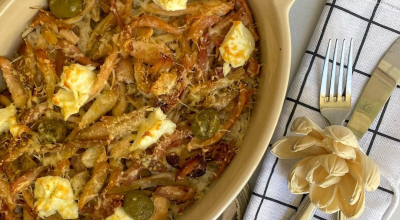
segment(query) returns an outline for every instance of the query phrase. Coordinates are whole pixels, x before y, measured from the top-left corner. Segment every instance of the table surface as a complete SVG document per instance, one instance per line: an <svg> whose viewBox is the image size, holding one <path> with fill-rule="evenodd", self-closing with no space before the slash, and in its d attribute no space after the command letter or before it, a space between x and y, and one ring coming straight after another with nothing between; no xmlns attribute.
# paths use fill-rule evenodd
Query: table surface
<svg viewBox="0 0 400 220"><path fill-rule="evenodd" d="M292 56L290 76L290 82L291 82L301 62L307 46L310 40L326 1L322 0L296 0L291 9L289 17L290 19L291 34L292 44ZM253 189L254 186L260 170L260 165L255 172L250 180L250 184ZM400 207L398 207L390 220L396 220L400 219Z"/></svg>

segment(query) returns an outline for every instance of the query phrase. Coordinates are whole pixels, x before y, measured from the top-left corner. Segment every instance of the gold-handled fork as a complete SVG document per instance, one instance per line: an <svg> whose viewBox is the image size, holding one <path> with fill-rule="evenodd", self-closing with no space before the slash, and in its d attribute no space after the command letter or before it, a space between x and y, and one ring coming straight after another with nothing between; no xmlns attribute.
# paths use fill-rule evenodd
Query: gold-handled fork
<svg viewBox="0 0 400 220"><path fill-rule="evenodd" d="M329 40L328 47L324 63L321 83L320 96L319 98L320 102L320 113L333 125L342 125L344 121L349 115L351 111L351 96L352 74L353 69L352 64L353 38L351 39L348 57L346 80L346 85L343 89L344 73L344 64L346 41L343 41L340 61L338 81L338 85L336 88L336 66L337 58L338 40L335 41L334 53L330 78L329 91L328 90L328 79L329 55L331 48L331 40ZM296 213L290 220L309 220L313 218L316 209L307 196L302 203ZM346 218L340 211L337 216L337 220L345 220Z"/></svg>

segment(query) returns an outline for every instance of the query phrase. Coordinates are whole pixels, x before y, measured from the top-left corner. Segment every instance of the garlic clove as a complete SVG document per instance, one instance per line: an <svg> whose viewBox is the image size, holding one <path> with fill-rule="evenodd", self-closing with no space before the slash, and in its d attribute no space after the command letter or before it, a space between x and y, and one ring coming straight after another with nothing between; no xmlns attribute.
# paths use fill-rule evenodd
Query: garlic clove
<svg viewBox="0 0 400 220"><path fill-rule="evenodd" d="M334 143L340 143L344 145L358 149L359 149L359 143L356 137L351 130L343 126L337 125L334 125L327 127L324 129L325 137L328 137L332 139Z"/></svg>
<svg viewBox="0 0 400 220"><path fill-rule="evenodd" d="M373 191L377 189L380 184L380 172L378 167L375 162L361 151L360 150L356 152L357 154L357 159L360 159L362 170L362 178L365 189L369 191Z"/></svg>
<svg viewBox="0 0 400 220"><path fill-rule="evenodd" d="M361 194L358 200L355 204L352 205L347 202L346 199L343 198L341 193L338 193L337 195L340 209L347 218L357 219L363 212L365 208L365 191L363 190L362 189Z"/></svg>
<svg viewBox="0 0 400 220"><path fill-rule="evenodd" d="M334 154L327 154L321 156L320 159L321 166L323 166L328 173L333 176L342 176L349 172L349 169L346 160Z"/></svg>
<svg viewBox="0 0 400 220"><path fill-rule="evenodd" d="M297 159L306 157L310 156L314 156L314 154L298 151L300 152L293 152L292 149L294 145L301 137L293 136L287 136L280 139L272 145L271 153L281 159Z"/></svg>
<svg viewBox="0 0 400 220"><path fill-rule="evenodd" d="M288 179L288 187L291 193L296 194L301 194L308 193L309 191L309 184L307 180L306 181L307 170L307 166L312 157L308 157L299 161L293 166L289 172Z"/></svg>
<svg viewBox="0 0 400 220"><path fill-rule="evenodd" d="M296 132L294 133L301 134L311 136L321 140L324 138L324 133L322 129L316 124L313 121L306 117L299 117L293 121L291 128L291 131Z"/></svg>
<svg viewBox="0 0 400 220"><path fill-rule="evenodd" d="M319 186L316 184L310 184L310 199L313 204L319 208L324 208L328 206L331 204L335 197L337 193L336 193L338 189L337 185L333 185L329 187L325 188L323 188Z"/></svg>

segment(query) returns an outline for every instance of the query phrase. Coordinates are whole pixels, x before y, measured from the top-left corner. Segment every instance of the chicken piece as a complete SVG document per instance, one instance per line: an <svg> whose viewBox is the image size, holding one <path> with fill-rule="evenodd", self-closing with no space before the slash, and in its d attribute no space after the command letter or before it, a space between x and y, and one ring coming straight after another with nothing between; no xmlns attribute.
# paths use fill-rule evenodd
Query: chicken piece
<svg viewBox="0 0 400 220"><path fill-rule="evenodd" d="M119 97L119 91L115 89L113 90L106 90L104 91L96 98L94 102L82 118L79 124L79 129L81 129L85 128L92 123L96 121L105 114L113 109L113 108L117 102Z"/></svg>
<svg viewBox="0 0 400 220"><path fill-rule="evenodd" d="M160 77L153 83L151 89L151 93L156 96L157 96L169 93L174 87L176 83L177 78L177 74L175 73L161 73Z"/></svg>
<svg viewBox="0 0 400 220"><path fill-rule="evenodd" d="M74 26L70 24L68 24L61 20L57 18L49 12L42 10L40 10L38 15L35 17L30 26L31 28L35 28L39 26L40 25L42 25L48 28L54 32L58 33L59 30L64 29L69 29L67 30L73 29Z"/></svg>
<svg viewBox="0 0 400 220"><path fill-rule="evenodd" d="M185 186L161 186L156 188L153 194L154 195L163 197L177 204L183 203L193 199L196 194L196 190L194 188Z"/></svg>
<svg viewBox="0 0 400 220"><path fill-rule="evenodd" d="M153 198L154 207L155 209L153 214L150 219L151 220L163 220L167 219L168 215L168 209L170 205L170 204L169 200L161 196L154 195Z"/></svg>
<svg viewBox="0 0 400 220"><path fill-rule="evenodd" d="M178 181L176 183L174 174L169 172L164 172L162 173L156 174L136 180L131 183L126 185L116 186L111 189L106 193L109 194L119 194L128 192L133 190L140 189L144 189L157 186L170 185L187 185L187 181L186 180Z"/></svg>
<svg viewBox="0 0 400 220"><path fill-rule="evenodd" d="M118 13L117 3L116 5L117 1L118 0L110 0L110 10L114 15L114 16L117 21L117 22L121 29L124 29L125 25L125 24L122 19L119 12Z"/></svg>
<svg viewBox="0 0 400 220"><path fill-rule="evenodd" d="M160 57L165 56L172 57L172 53L168 47L164 45L152 43L149 43L141 41L137 41L133 39L128 39L123 45L123 49L124 51L137 59L142 61L147 64L154 65Z"/></svg>
<svg viewBox="0 0 400 220"><path fill-rule="evenodd" d="M176 180L182 180L186 177L199 177L205 174L206 170L206 164L205 157L201 154L199 154L191 158L183 165L181 170L176 174Z"/></svg>
<svg viewBox="0 0 400 220"><path fill-rule="evenodd" d="M99 164L94 168L93 173L91 178L85 187L81 196L78 202L78 206L79 210L82 210L85 205L91 200L92 200L98 196L104 184L107 177L109 166L106 162L104 162Z"/></svg>
<svg viewBox="0 0 400 220"><path fill-rule="evenodd" d="M197 39L201 37L206 30L207 29L212 26L221 21L221 17L220 17L216 15L209 15L211 16L202 17L197 20L191 24L190 29L189 27L187 38L192 40L197 43Z"/></svg>
<svg viewBox="0 0 400 220"><path fill-rule="evenodd" d="M11 193L10 189L10 185L7 180L0 179L0 199L1 197L7 206L8 208L8 210L13 211L15 208L17 204L15 199L14 194Z"/></svg>
<svg viewBox="0 0 400 220"><path fill-rule="evenodd" d="M111 140L117 137L121 137L134 131L138 130L140 125L145 119L146 108L143 108L138 110L118 116L112 116L102 117L101 121L83 130L77 135L77 139L81 141L90 140Z"/></svg>
<svg viewBox="0 0 400 220"><path fill-rule="evenodd" d="M69 58L73 59L79 63L83 65L90 65L94 67L98 67L100 65L99 64L89 59L83 52L79 50L80 49L70 42L66 40L60 40L58 44L56 46L57 49L61 49L64 55L65 56Z"/></svg>
<svg viewBox="0 0 400 220"><path fill-rule="evenodd" d="M25 107L29 98L29 93L25 87L24 86L26 80L23 75L17 72L10 61L0 56L0 68L2 71L4 79L11 94L13 101L14 104L19 107Z"/></svg>
<svg viewBox="0 0 400 220"><path fill-rule="evenodd" d="M116 65L115 72L117 81L121 82L132 83L134 82L134 70L133 65L130 59L128 58L121 58L119 62Z"/></svg>
<svg viewBox="0 0 400 220"><path fill-rule="evenodd" d="M10 188L11 194L17 194L21 192L31 185L41 173L47 169L46 167L42 166L35 168L29 170L17 178L11 183Z"/></svg>
<svg viewBox="0 0 400 220"><path fill-rule="evenodd" d="M112 110L112 115L115 116L119 116L123 114L127 111L128 105L128 103L125 95L127 91L125 84L126 83L118 82L117 83L116 88L117 88L119 92L119 96L117 101Z"/></svg>
<svg viewBox="0 0 400 220"><path fill-rule="evenodd" d="M53 62L49 57L48 53L41 49L36 50L37 65L39 69L42 73L44 77L46 95L49 102L50 104L52 99L54 93L55 87L57 83L57 76L55 70L55 66Z"/></svg>
<svg viewBox="0 0 400 220"><path fill-rule="evenodd" d="M116 61L118 57L118 51L116 47L114 47L110 54L106 59L102 66L101 67L100 72L97 74L97 78L90 91L88 100L85 102L87 103L89 102L99 94L103 89L106 84L109 77L116 64Z"/></svg>
<svg viewBox="0 0 400 220"><path fill-rule="evenodd" d="M154 16L152 16L144 15L133 20L125 27L121 35L120 40L123 42L128 39L132 38L132 31L137 28L142 27L149 27L161 30L170 33L178 35L182 33L183 31L184 30L173 26Z"/></svg>
<svg viewBox="0 0 400 220"><path fill-rule="evenodd" d="M134 65L134 76L138 89L139 89L146 94L148 94L149 93L151 88L151 84L147 74L146 73L146 68L144 64L139 60L135 60Z"/></svg>

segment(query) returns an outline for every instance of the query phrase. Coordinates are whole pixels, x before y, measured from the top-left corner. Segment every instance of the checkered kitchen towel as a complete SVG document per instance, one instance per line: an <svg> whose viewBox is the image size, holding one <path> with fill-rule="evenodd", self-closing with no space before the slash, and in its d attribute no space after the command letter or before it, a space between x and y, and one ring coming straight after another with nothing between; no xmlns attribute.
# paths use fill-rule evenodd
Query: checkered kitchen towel
<svg viewBox="0 0 400 220"><path fill-rule="evenodd" d="M396 39L400 37L400 0L328 0L303 59L300 67L287 95L283 110L271 144L284 135L291 135L289 127L295 118L302 116L307 116L324 128L328 123L319 112L319 101L318 96L325 53L329 39L354 39L353 102L353 108L374 69L386 51ZM359 219L377 220L389 218L398 203L400 176L400 86L396 87L393 94L368 131L360 141L361 148L378 164L382 174L380 187L375 191L366 193L366 209ZM279 160L268 151L265 156L260 174L245 215L245 220L272 220L289 219L296 211L304 196L291 194L287 187L287 175L290 168L297 161L293 160ZM313 219L335 219L335 215L330 215L317 211Z"/></svg>

